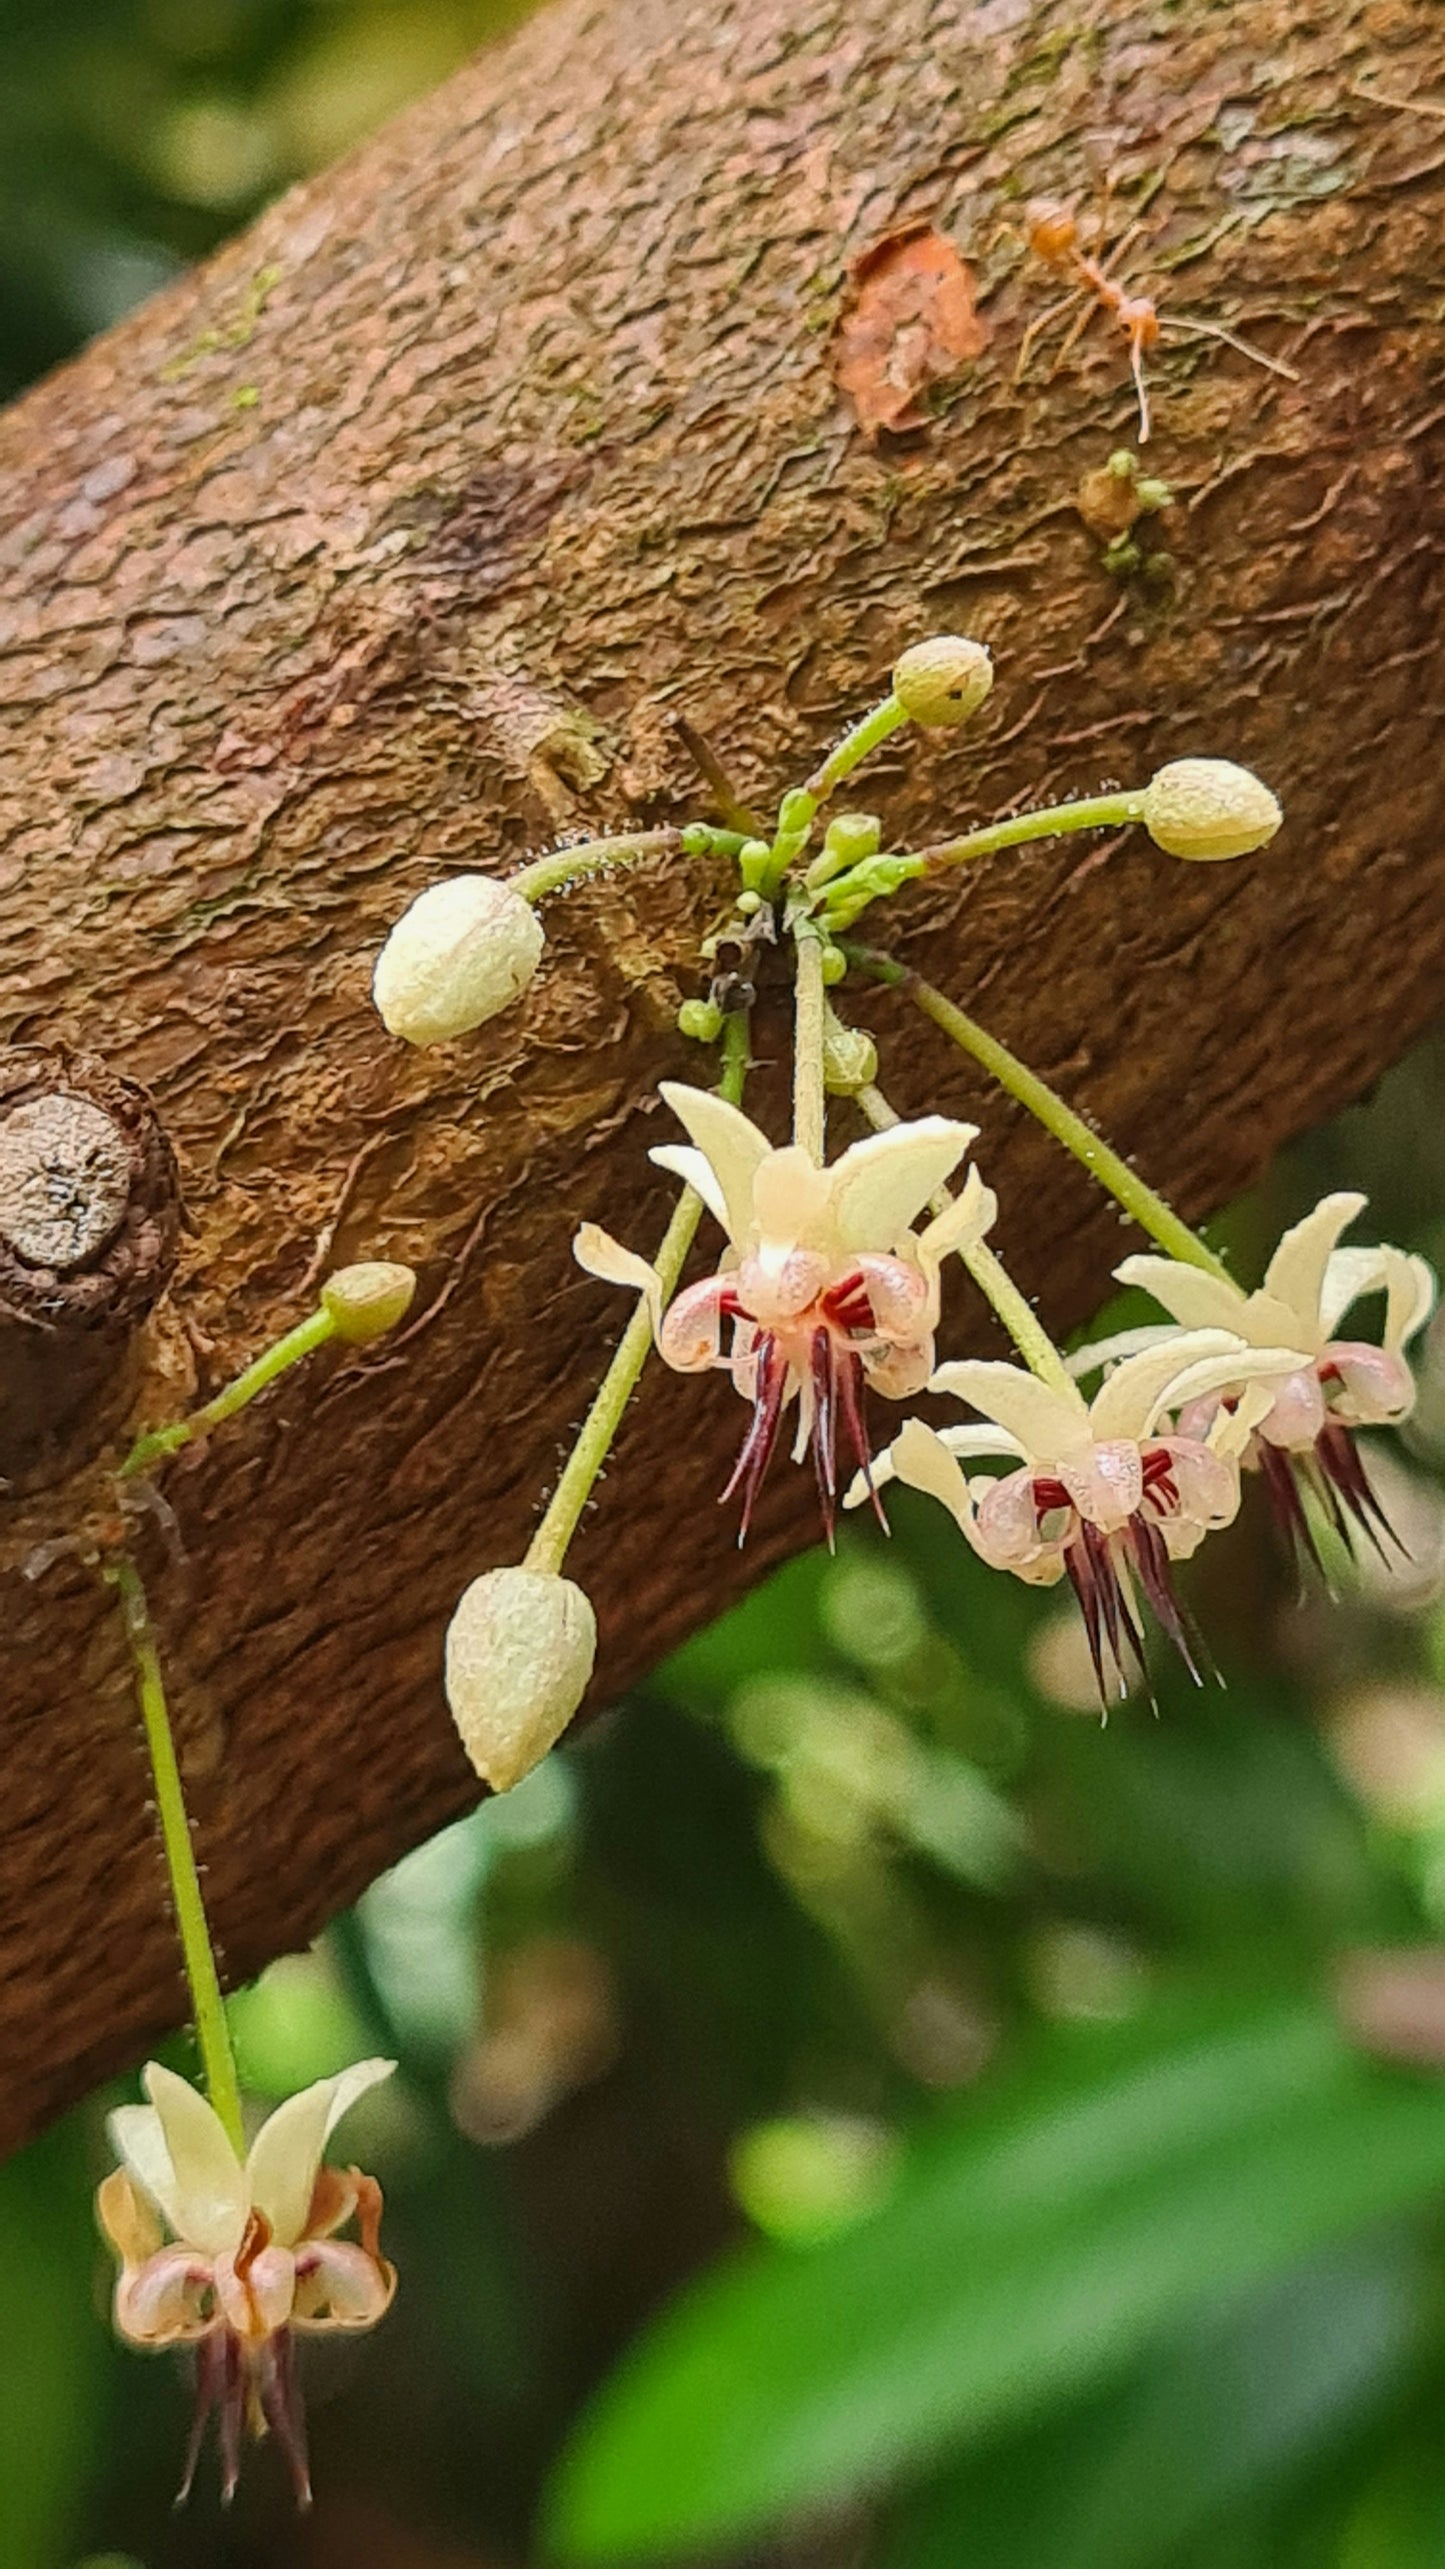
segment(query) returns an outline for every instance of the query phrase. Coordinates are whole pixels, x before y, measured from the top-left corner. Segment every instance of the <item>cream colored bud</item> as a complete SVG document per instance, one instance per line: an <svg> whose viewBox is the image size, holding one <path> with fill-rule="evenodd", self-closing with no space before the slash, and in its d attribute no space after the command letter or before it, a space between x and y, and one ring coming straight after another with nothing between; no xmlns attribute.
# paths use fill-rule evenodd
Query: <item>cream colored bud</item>
<svg viewBox="0 0 1445 2569"><path fill-rule="evenodd" d="M993 670L987 647L967 637L937 636L906 650L895 666L892 678L893 692L910 718L924 726L953 726L966 721L982 704L992 688Z"/></svg>
<svg viewBox="0 0 1445 2569"><path fill-rule="evenodd" d="M320 1300L342 1340L363 1345L388 1334L406 1314L415 1295L416 1277L410 1267L397 1263L373 1261L356 1263L335 1272L322 1284Z"/></svg>
<svg viewBox="0 0 1445 2569"><path fill-rule="evenodd" d="M1273 793L1248 770L1227 760L1187 757L1164 766L1151 780L1143 796L1143 821L1155 843L1170 854L1192 861L1217 861L1251 853L1269 843L1282 823L1282 811Z"/></svg>
<svg viewBox="0 0 1445 2569"><path fill-rule="evenodd" d="M515 1567L492 1570L475 1579L462 1594L446 1635L445 1683L448 1700L466 1753L481 1778L499 1793L517 1784L552 1748L578 1708L592 1672L596 1646L595 1616L587 1596L575 1583L559 1575Z"/></svg>
<svg viewBox="0 0 1445 2569"><path fill-rule="evenodd" d="M826 1028L824 1043L824 1077L827 1090L838 1095L854 1095L877 1080L878 1057L874 1040L865 1031L831 1024Z"/></svg>
<svg viewBox="0 0 1445 2569"><path fill-rule="evenodd" d="M379 956L373 977L373 999L389 1032L413 1044L424 1046L455 1040L504 1010L529 983L541 958L546 939L533 908L506 884L474 873L447 879L421 894L396 923Z"/></svg>

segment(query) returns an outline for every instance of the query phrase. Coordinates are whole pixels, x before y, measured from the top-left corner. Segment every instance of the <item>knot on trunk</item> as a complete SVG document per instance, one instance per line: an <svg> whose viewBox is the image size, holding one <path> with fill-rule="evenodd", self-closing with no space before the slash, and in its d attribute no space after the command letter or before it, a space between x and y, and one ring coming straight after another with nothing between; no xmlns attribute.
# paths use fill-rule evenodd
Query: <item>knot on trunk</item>
<svg viewBox="0 0 1445 2569"><path fill-rule="evenodd" d="M92 1458L125 1410L135 1334L171 1279L179 1246L183 1206L174 1152L144 1089L113 1074L95 1057L19 1047L0 1061L0 1473L13 1489L32 1489L60 1479Z"/></svg>

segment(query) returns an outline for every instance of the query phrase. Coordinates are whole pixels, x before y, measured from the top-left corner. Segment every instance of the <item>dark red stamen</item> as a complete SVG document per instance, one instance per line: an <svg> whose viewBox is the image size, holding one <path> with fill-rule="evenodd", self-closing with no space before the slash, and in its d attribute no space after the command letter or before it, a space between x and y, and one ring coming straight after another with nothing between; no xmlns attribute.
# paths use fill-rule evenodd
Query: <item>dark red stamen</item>
<svg viewBox="0 0 1445 2569"><path fill-rule="evenodd" d="M1401 1558L1409 1559L1408 1549L1389 1519L1370 1482L1351 1430L1333 1422L1327 1424L1308 1453L1289 1452L1261 1439L1257 1448L1276 1522L1303 1570L1310 1565L1328 1586L1328 1577L1305 1502L1313 1494L1347 1549L1353 1550L1359 1534L1365 1535L1382 1561L1390 1563L1387 1542Z"/></svg>
<svg viewBox="0 0 1445 2569"><path fill-rule="evenodd" d="M304 2409L296 2377L294 2347L289 2330L281 2330L266 2341L256 2357L257 2383L262 2412L289 2464L298 2508L307 2511L312 2503Z"/></svg>
<svg viewBox="0 0 1445 2569"><path fill-rule="evenodd" d="M812 1455L826 1540L831 1551L834 1547L837 1492L835 1374L834 1341L828 1329L815 1330L811 1346L811 1374L814 1406L811 1439Z"/></svg>
<svg viewBox="0 0 1445 2569"><path fill-rule="evenodd" d="M758 1492L775 1444L789 1368L771 1332L757 1341L753 1416L732 1473L719 1501L725 1504L742 1485L743 1505L738 1544L746 1538Z"/></svg>

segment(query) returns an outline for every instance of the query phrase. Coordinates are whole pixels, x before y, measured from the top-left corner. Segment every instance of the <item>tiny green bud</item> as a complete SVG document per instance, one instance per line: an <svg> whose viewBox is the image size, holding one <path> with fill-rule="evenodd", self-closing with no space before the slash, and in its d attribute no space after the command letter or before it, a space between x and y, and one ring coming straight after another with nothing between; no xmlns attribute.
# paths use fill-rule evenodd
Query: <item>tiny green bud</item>
<svg viewBox="0 0 1445 2569"><path fill-rule="evenodd" d="M744 891L738 896L735 906L737 913L746 919L756 915L764 906L762 894L753 888Z"/></svg>
<svg viewBox="0 0 1445 2569"><path fill-rule="evenodd" d="M364 1261L343 1268L328 1277L321 1287L320 1302L332 1321L338 1336L349 1343L367 1344L386 1335L405 1317L414 1297L417 1277L408 1266L392 1262Z"/></svg>
<svg viewBox="0 0 1445 2569"><path fill-rule="evenodd" d="M1138 461L1130 450L1114 450L1107 459L1106 470L1113 478L1123 481L1133 480L1139 470Z"/></svg>
<svg viewBox="0 0 1445 2569"><path fill-rule="evenodd" d="M591 1604L580 1586L558 1574L513 1567L488 1571L467 1586L453 1614L446 1636L445 1679L448 1701L466 1753L477 1773L498 1793L512 1788L549 1752L576 1712L591 1676L596 1650L596 1623Z"/></svg>
<svg viewBox="0 0 1445 2569"><path fill-rule="evenodd" d="M745 841L738 853L738 862L744 885L750 889L755 889L759 881L764 878L772 856L772 850L768 842L756 838Z"/></svg>
<svg viewBox="0 0 1445 2569"><path fill-rule="evenodd" d="M1153 512L1167 507L1173 499L1172 487L1165 481L1156 477L1145 477L1136 483L1135 496L1142 512Z"/></svg>
<svg viewBox="0 0 1445 2569"><path fill-rule="evenodd" d="M824 1032L824 1076L826 1089L833 1094L854 1095L875 1082L878 1070L878 1057L874 1040L864 1030L847 1028L832 1022Z"/></svg>
<svg viewBox="0 0 1445 2569"><path fill-rule="evenodd" d="M947 727L962 723L978 710L991 690L993 675L990 656L985 646L967 637L937 636L906 651L895 665L892 684L895 696L911 719L924 726Z"/></svg>
<svg viewBox="0 0 1445 2569"><path fill-rule="evenodd" d="M835 886L837 897L824 899L823 924L829 934L850 926L875 899L888 896L927 870L919 858L881 853L858 864Z"/></svg>
<svg viewBox="0 0 1445 2569"><path fill-rule="evenodd" d="M693 998L684 1002L679 1009L677 1019L679 1031L689 1039L705 1043L716 1042L723 1028L722 1010L711 1000Z"/></svg>
<svg viewBox="0 0 1445 2569"><path fill-rule="evenodd" d="M848 966L847 958L836 945L825 943L821 959L821 973L825 987L831 987L840 984L846 977Z"/></svg>
<svg viewBox="0 0 1445 2569"><path fill-rule="evenodd" d="M1248 770L1229 761L1206 758L1185 758L1166 765L1151 780L1143 795L1143 821L1155 843L1170 854L1193 861L1217 861L1250 853L1269 843L1282 823L1282 811L1273 793Z"/></svg>
<svg viewBox="0 0 1445 2569"><path fill-rule="evenodd" d="M783 796L779 808L778 837L791 837L808 831L816 812L817 806L815 797L804 788L789 789Z"/></svg>
<svg viewBox="0 0 1445 2569"><path fill-rule="evenodd" d="M841 866L850 865L876 853L881 845L881 823L876 816L860 812L846 811L833 816L825 833L824 852Z"/></svg>
<svg viewBox="0 0 1445 2569"><path fill-rule="evenodd" d="M544 950L544 932L532 908L513 888L490 877L474 874L454 877L432 886L414 901L394 926L375 965L372 998L389 1032L417 1046L454 1041L505 1009L531 981Z"/></svg>

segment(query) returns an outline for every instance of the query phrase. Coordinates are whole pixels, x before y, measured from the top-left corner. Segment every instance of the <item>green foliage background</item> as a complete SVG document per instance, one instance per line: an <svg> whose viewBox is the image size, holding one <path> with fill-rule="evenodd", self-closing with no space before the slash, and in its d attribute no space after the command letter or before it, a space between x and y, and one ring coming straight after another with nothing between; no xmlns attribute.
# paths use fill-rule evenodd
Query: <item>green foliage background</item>
<svg viewBox="0 0 1445 2569"><path fill-rule="evenodd" d="M0 2173L0 2560L6 2569L464 2569L717 2558L845 2569L1435 2569L1445 2555L1444 1994L1411 2002L1412 2066L1381 2066L1342 2027L1334 1992L1358 1949L1434 1947L1445 1917L1445 1349L1433 1343L1409 1448L1379 1465L1413 1560L1298 1601L1257 1507L1202 1559L1194 1595L1230 1682L1197 1693L1176 1675L1099 1726L1066 1609L980 1571L937 1512L902 1499L891 1546L860 1526L775 1578L537 1776L403 1864L310 1954L279 1964L239 2006L242 2058L258 2095L277 2096L359 2050L394 2050L403 2073L357 2115L349 2146L383 2177L402 2295L381 2335L311 2368L318 2510L297 2521L270 2453L257 2454L229 2520L206 2482L186 2518L169 2513L187 2411L181 2377L113 2346L89 2193L106 2163L101 2096ZM0 0L0 383L13 390L453 62L511 12L463 0ZM1367 1185L1380 1231L1438 1256L1445 1247L1445 1067L1427 1050L1283 1165L1225 1227L1240 1271L1327 1182ZM679 1433L689 1404L727 1391L678 1383Z"/></svg>

